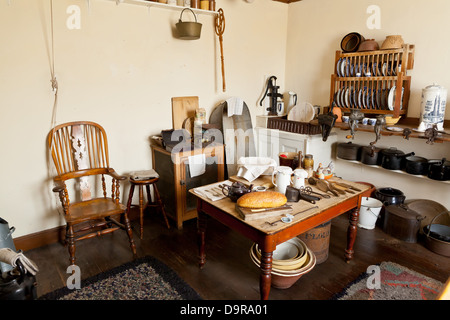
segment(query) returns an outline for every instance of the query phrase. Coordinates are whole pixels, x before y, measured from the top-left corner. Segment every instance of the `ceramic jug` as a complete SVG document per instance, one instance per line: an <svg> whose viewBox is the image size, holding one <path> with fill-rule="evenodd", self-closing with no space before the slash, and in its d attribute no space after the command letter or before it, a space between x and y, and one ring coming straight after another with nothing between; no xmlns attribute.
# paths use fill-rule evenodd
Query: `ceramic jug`
<svg viewBox="0 0 450 320"><path fill-rule="evenodd" d="M297 103L297 95L295 92L291 91L290 91L285 94L285 108L287 114Z"/></svg>
<svg viewBox="0 0 450 320"><path fill-rule="evenodd" d="M280 193L285 194L287 186L289 186L291 182L292 168L285 166L279 166L273 171L272 176L272 182L275 186L275 190Z"/></svg>
<svg viewBox="0 0 450 320"><path fill-rule="evenodd" d="M302 169L295 169L291 178L292 187L299 189L303 187L305 187L305 180L308 176L308 174L306 170Z"/></svg>

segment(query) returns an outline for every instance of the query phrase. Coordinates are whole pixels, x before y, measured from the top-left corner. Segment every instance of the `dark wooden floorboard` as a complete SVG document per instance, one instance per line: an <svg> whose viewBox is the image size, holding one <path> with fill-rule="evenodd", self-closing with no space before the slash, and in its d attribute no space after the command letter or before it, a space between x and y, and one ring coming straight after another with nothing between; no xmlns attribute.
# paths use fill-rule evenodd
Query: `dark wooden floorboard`
<svg viewBox="0 0 450 320"><path fill-rule="evenodd" d="M236 300L259 299L259 269L250 261L249 250L252 242L209 217L208 222L206 252L207 256L206 265L201 271L198 267L197 260L198 255L196 233L196 219L185 222L183 230L177 230L172 222L171 229L167 229L163 220L159 214L151 212L146 215L145 220L144 240L139 239L139 221L133 221L134 237L137 247L138 258L151 254L169 266L206 300ZM365 271L369 265L378 264L384 261L392 261L424 274L442 282L446 281L450 274L450 258L438 255L425 248L422 242L411 244L394 238L386 234L378 227L373 230L358 229L354 259L349 263L344 262L344 249L346 245L346 233L348 222L346 214L332 220L329 253L329 258L323 263L318 265L309 273L298 280L291 288L283 290L271 288L270 299L277 300L324 300L329 299ZM132 255L126 233L119 231L102 237L86 240L78 243L76 252L77 264L80 268L83 279L108 270L132 260ZM69 264L67 248L59 243L50 245L25 252L26 256L36 262L40 270L37 276L38 288L38 296L64 286L69 275L65 272Z"/></svg>

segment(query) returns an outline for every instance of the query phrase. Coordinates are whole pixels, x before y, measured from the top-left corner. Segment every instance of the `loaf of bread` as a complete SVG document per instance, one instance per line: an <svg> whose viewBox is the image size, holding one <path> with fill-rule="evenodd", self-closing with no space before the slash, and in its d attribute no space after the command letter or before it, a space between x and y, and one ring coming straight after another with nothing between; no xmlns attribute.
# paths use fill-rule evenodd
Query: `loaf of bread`
<svg viewBox="0 0 450 320"><path fill-rule="evenodd" d="M265 191L263 192L254 192L248 193L240 197L237 201L237 205L244 208L269 208L278 207L283 205L288 201L285 195L279 192L271 191Z"/></svg>

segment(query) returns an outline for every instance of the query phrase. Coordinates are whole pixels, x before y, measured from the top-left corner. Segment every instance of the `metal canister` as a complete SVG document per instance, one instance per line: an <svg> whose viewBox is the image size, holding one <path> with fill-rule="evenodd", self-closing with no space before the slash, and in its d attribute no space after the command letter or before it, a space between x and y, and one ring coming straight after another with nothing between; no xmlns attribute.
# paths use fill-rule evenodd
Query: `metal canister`
<svg viewBox="0 0 450 320"><path fill-rule="evenodd" d="M7 221L2 218L0 218L0 248L9 248L13 250L13 251L17 251L16 250L11 234L15 231L15 227L10 228ZM2 262L0 262L0 266L1 272L6 272L12 270L13 268L12 266L6 263Z"/></svg>

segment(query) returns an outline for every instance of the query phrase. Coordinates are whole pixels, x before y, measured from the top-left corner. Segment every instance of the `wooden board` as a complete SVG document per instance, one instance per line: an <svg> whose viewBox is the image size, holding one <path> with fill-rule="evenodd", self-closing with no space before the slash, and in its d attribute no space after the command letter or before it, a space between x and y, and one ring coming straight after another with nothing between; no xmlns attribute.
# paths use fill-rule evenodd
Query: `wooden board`
<svg viewBox="0 0 450 320"><path fill-rule="evenodd" d="M183 129L183 123L186 119L191 117L195 117L195 112L199 107L199 100L198 96L190 96L186 97L172 97L172 115L173 129Z"/></svg>
<svg viewBox="0 0 450 320"><path fill-rule="evenodd" d="M287 213L291 213L293 211L292 206L286 205L279 207L268 209L260 209L263 210L265 211L258 211L261 210L259 209L243 208L236 205L236 209L238 213L239 213L243 220L248 221L266 218L268 218L280 216Z"/></svg>
<svg viewBox="0 0 450 320"><path fill-rule="evenodd" d="M272 182L272 176L266 175L264 175L259 177L251 182L248 181L244 178L236 176L232 176L228 179L233 182L240 182L246 186L249 187L252 183L253 185L254 186L263 186L268 188L269 189L274 187L273 183Z"/></svg>

